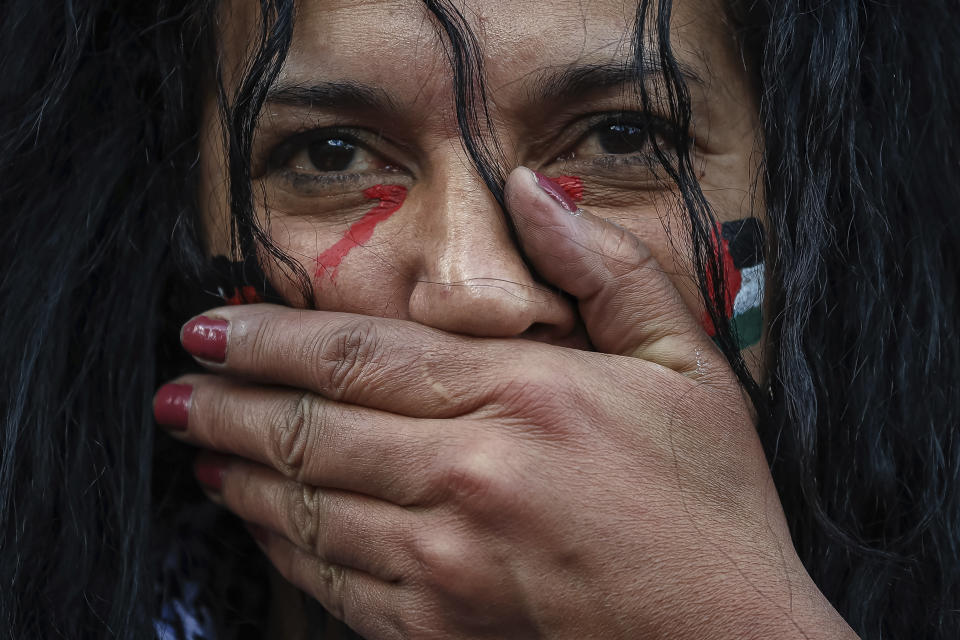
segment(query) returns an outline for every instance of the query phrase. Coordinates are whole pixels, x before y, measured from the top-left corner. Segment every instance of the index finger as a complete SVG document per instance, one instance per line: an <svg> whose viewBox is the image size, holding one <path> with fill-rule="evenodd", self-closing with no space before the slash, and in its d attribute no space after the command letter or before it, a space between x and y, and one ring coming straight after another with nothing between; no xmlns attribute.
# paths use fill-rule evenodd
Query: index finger
<svg viewBox="0 0 960 640"><path fill-rule="evenodd" d="M259 304L216 309L187 323L181 331L182 345L210 370L260 382L309 390L332 400L370 407L412 417L449 418L467 414L484 405L504 377L505 364L494 367L491 363L508 363L503 342L485 340L481 349L477 339L457 336L411 322L342 313L298 310L280 306Z"/></svg>

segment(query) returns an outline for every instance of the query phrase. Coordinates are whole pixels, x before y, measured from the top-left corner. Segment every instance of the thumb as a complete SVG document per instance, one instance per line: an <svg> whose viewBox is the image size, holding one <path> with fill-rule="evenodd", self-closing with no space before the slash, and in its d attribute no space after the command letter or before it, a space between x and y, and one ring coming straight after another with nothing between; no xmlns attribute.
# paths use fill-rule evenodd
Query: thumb
<svg viewBox="0 0 960 640"><path fill-rule="evenodd" d="M715 347L647 246L628 231L577 207L557 184L525 167L519 167L511 173L506 185L507 208L514 221L522 247L529 261L543 278L575 297L592 343L599 351L645 359L685 374L692 374L700 369L707 354L715 354Z"/></svg>

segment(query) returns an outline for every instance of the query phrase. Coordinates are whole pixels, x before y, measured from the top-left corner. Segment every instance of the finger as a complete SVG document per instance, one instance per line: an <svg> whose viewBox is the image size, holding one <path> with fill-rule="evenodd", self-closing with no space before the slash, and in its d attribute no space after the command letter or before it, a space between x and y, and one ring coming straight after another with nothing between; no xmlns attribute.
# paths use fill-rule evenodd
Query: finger
<svg viewBox="0 0 960 640"><path fill-rule="evenodd" d="M287 388L258 386L220 376L190 375L160 389L155 398L155 414L159 423L172 427L175 436L201 448L232 454L264 464L301 483L362 493L403 505L413 504L426 492L420 475L410 473L411 469L430 467L438 455L455 445L453 435L436 421L405 417L325 399L317 394ZM170 416L169 406L181 406L180 413ZM462 432L466 426L455 436L470 437Z"/></svg>
<svg viewBox="0 0 960 640"><path fill-rule="evenodd" d="M449 418L463 415L483 405L487 395L502 383L502 368L490 365L515 357L516 347L505 342L479 344L477 339L457 336L411 322L342 313L298 310L263 304L218 308L185 324L180 336L184 347L213 371L262 382L310 390L327 398L415 417Z"/></svg>
<svg viewBox="0 0 960 640"><path fill-rule="evenodd" d="M511 174L506 185L506 200L526 256L545 279L577 298L581 314L592 342L597 349L603 352L642 358L684 373L697 371L704 353L714 353L713 345L648 247L631 233L572 205L569 201L563 204L560 188L527 168L520 167Z"/></svg>
<svg viewBox="0 0 960 640"><path fill-rule="evenodd" d="M241 459L203 452L196 461L197 477L219 502L243 520L281 534L296 546L328 563L356 569L388 581L397 581L403 574L405 553L403 535L413 527L412 513L393 504L358 494L334 490L320 489L296 482L267 467Z"/></svg>
<svg viewBox="0 0 960 640"><path fill-rule="evenodd" d="M381 639L402 638L397 622L403 609L403 587L380 579L358 570L330 564L297 546L278 534L265 530L255 530L254 534L258 544L281 575L289 582L315 599L332 615L346 624L363 637Z"/></svg>

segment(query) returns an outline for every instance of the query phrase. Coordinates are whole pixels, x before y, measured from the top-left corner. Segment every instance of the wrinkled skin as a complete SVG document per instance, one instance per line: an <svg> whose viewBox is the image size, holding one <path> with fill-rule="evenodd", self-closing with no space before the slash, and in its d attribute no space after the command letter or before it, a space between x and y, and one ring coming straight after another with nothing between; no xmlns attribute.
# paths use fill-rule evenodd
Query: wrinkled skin
<svg viewBox="0 0 960 640"><path fill-rule="evenodd" d="M279 85L298 86L348 80L388 91L394 114L367 107L267 105L255 152L274 239L312 273L319 312L260 305L214 309L204 316L227 323L222 335L187 324L183 343L195 352L206 341L205 373L176 381L190 386L189 414L171 433L209 451L201 463L211 497L251 524L264 551L282 575L368 638L590 637L631 638L855 637L811 582L795 554L746 401L732 372L701 326L699 301L690 282L673 191L643 163L614 159L594 130L579 123L591 113L639 109L623 85L539 100L527 80L568 65L624 60L632 8L616 3L552 2L548 11L523 2L466 2L485 49L497 131L509 159L549 175L578 175L584 183L583 213L572 215L541 189L533 172L518 167L507 182L507 210L517 238L459 148L443 52L418 4L403 2L303 3L295 45ZM675 46L679 58L706 81L694 84L696 159L701 184L721 221L750 216L757 115L746 77L717 9L707 2L677 2ZM403 205L340 263L335 277L318 269L316 259L372 206L359 192L378 184L403 185L408 193ZM324 157L299 148L278 157L274 148L298 129L335 126L356 129L357 151L340 173L322 170ZM226 207L216 125L210 123L204 162L210 252L224 252ZM225 42L241 49L246 25L239 11L226 21ZM274 272L274 281L293 301L297 294ZM209 356L226 340L222 363Z"/></svg>

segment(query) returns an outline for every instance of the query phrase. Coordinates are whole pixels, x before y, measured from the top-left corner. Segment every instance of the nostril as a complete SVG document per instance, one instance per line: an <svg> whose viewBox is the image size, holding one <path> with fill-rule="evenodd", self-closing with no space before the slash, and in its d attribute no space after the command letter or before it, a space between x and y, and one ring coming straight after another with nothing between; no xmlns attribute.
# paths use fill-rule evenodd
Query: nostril
<svg viewBox="0 0 960 640"><path fill-rule="evenodd" d="M536 322L517 337L523 339L547 343L558 346L583 350L594 350L585 328L581 320L578 318L572 329L555 324Z"/></svg>
<svg viewBox="0 0 960 640"><path fill-rule="evenodd" d="M531 339L559 344L574 328L577 322L575 307L556 293L530 282L518 282L514 279L497 278L495 286L490 284L491 278L473 278L456 284L444 284L422 280L417 282L409 298L409 319L442 330L480 337L503 338L527 337ZM582 339L573 342L583 346Z"/></svg>
<svg viewBox="0 0 960 640"><path fill-rule="evenodd" d="M538 322L532 325L518 337L528 340L543 342L550 342L557 337L557 327L546 323Z"/></svg>

